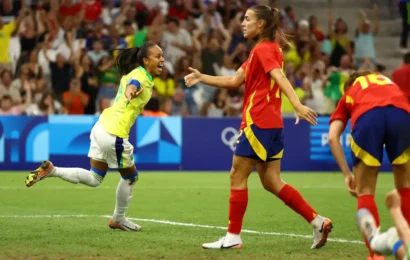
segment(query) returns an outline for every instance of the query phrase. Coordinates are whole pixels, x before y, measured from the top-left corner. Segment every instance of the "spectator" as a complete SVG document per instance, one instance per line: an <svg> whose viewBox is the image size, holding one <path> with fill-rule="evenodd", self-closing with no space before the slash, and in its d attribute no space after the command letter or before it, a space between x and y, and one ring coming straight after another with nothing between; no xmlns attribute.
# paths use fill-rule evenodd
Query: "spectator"
<svg viewBox="0 0 410 260"><path fill-rule="evenodd" d="M227 97L228 99L227 90L225 89L217 89L215 93L214 99L209 103L204 104L202 108L202 115L210 117L222 117L227 114L228 106Z"/></svg>
<svg viewBox="0 0 410 260"><path fill-rule="evenodd" d="M174 78L174 77L171 73L173 72L169 70L172 70L172 65L169 63L164 63L164 66L161 75L156 77L153 79L154 85L154 87L158 95L164 97L171 97L174 95L175 91L176 84Z"/></svg>
<svg viewBox="0 0 410 260"><path fill-rule="evenodd" d="M101 59L108 54L107 52L103 50L103 44L100 39L95 39L93 43L93 50L88 52L88 54L94 64L98 64Z"/></svg>
<svg viewBox="0 0 410 260"><path fill-rule="evenodd" d="M216 0L212 0L207 2L206 11L198 18L197 23L198 27L204 27L207 22L208 20L210 29L215 29L219 28L223 25L222 18L219 12L216 11L217 6L216 4ZM210 33L207 30L206 33Z"/></svg>
<svg viewBox="0 0 410 260"><path fill-rule="evenodd" d="M189 52L193 51L192 39L188 32L184 29L180 27L179 20L172 17L167 20L167 29L164 33L162 38L162 42L161 46L163 46L164 50L164 55L165 59L169 61L174 67L177 62L181 57L186 56Z"/></svg>
<svg viewBox="0 0 410 260"><path fill-rule="evenodd" d="M399 10L402 20L402 30L400 44L401 51L402 53L406 53L408 51L407 46L408 48L408 33L410 29L410 18L409 20L410 12L410 0L399 0Z"/></svg>
<svg viewBox="0 0 410 260"><path fill-rule="evenodd" d="M309 17L309 27L311 34L313 34L315 38L316 41L321 42L325 39L325 35L322 30L318 27L318 21L316 16L314 15L313 15Z"/></svg>
<svg viewBox="0 0 410 260"><path fill-rule="evenodd" d="M83 54L79 60L79 62L76 66L75 71L75 77L81 81L82 91L88 95L90 100L88 104L85 109L85 114L92 114L96 113L96 100L99 88L99 82L91 60L87 54Z"/></svg>
<svg viewBox="0 0 410 260"><path fill-rule="evenodd" d="M373 29L371 32L370 24L369 20L367 20L365 12L361 10L360 13L360 23L356 31L355 50L356 68L361 68L364 64L366 59L369 59L372 67L371 70L376 64L376 60L374 42L374 36L378 34L379 28L379 23L377 14L378 6L374 4L373 12L373 16L374 22Z"/></svg>
<svg viewBox="0 0 410 260"><path fill-rule="evenodd" d="M114 60L110 55L105 55L101 60L98 66L99 92L98 90L97 102L104 98L114 99L117 93L119 77L119 73Z"/></svg>
<svg viewBox="0 0 410 260"><path fill-rule="evenodd" d="M31 104L31 105L27 107L26 111L27 115L42 116L52 115L57 114L61 114L62 112L62 107L60 103L56 100L54 98L52 92L48 91L44 91L46 92L43 92L41 98L37 103Z"/></svg>
<svg viewBox="0 0 410 260"><path fill-rule="evenodd" d="M285 11L282 19L282 23L285 30L288 34L293 34L296 29L296 21L294 9L290 6L286 6L284 10Z"/></svg>
<svg viewBox="0 0 410 260"><path fill-rule="evenodd" d="M392 78L395 83L404 91L409 98L410 101L410 51L403 56L403 65L399 68L396 69L392 74Z"/></svg>
<svg viewBox="0 0 410 260"><path fill-rule="evenodd" d="M17 104L17 102L13 100L11 96L7 94L2 96L1 100L0 109L0 115L22 115L27 107L31 104L32 100L31 96L31 88L27 81L23 83L23 87L26 92L26 96L24 104Z"/></svg>
<svg viewBox="0 0 410 260"><path fill-rule="evenodd" d="M64 56L61 54L57 54L56 58L56 62L50 62L50 66L51 72L52 77L51 78L52 88L57 97L58 100L61 100L61 95L66 91L69 89L69 83L71 78L72 72L72 68L70 64L66 62Z"/></svg>
<svg viewBox="0 0 410 260"><path fill-rule="evenodd" d="M50 62L55 63L56 61L57 52L52 48L52 41L49 39L51 38L50 34L46 34L48 35L45 35L45 40L38 52L38 63L41 68L42 73L44 78L45 78L46 82L51 83L51 71Z"/></svg>
<svg viewBox="0 0 410 260"><path fill-rule="evenodd" d="M11 19L7 24L3 24L8 20L4 21L3 20L4 16L0 17L0 47L1 45L0 52L0 72L4 69L6 69L10 71L14 71L11 66L9 54L9 51L10 45L9 45L11 37L13 33L19 25L23 17L24 10L22 10L21 9L19 18L16 20ZM4 5L8 6L8 4L4 4L12 1L10 0L5 0L3 3L3 11L4 9Z"/></svg>
<svg viewBox="0 0 410 260"><path fill-rule="evenodd" d="M167 112L172 115L187 116L189 115L189 110L187 102L185 100L184 96L184 92L183 88L179 87L175 90L175 91L174 95L172 97L170 102L171 108L169 109L170 111L164 110Z"/></svg>
<svg viewBox="0 0 410 260"><path fill-rule="evenodd" d="M16 16L17 16L19 11L22 8L21 3L11 0L4 0L1 2L0 11L0 15L3 22L7 24L14 20Z"/></svg>
<svg viewBox="0 0 410 260"><path fill-rule="evenodd" d="M12 74L9 70L5 70L1 72L1 76L0 93L0 97L6 95L10 96L10 100L12 100L14 105L15 104L19 104L21 103L21 99L20 88L16 87L17 86L12 86Z"/></svg>
<svg viewBox="0 0 410 260"><path fill-rule="evenodd" d="M160 102L158 98L156 97L152 97L145 106L143 111L142 114L143 116L148 117L167 117L168 115L164 112L160 110Z"/></svg>
<svg viewBox="0 0 410 260"><path fill-rule="evenodd" d="M332 66L338 67L340 64L341 57L346 54L350 55L352 54L351 47L351 43L350 39L347 35L348 29L346 22L341 18L337 19L333 26L333 21L332 8L329 8L328 13L329 18L328 23L328 30L331 45L331 49L330 64Z"/></svg>
<svg viewBox="0 0 410 260"><path fill-rule="evenodd" d="M102 114L105 109L110 107L112 105L113 101L112 99L107 98L103 98L99 100L98 111L94 114L98 116Z"/></svg>
<svg viewBox="0 0 410 260"><path fill-rule="evenodd" d="M89 101L89 99L88 95L81 91L81 83L78 79L74 78L70 81L70 84L69 91L65 92L63 95L64 104L67 110L68 114L80 115L85 113L85 108L87 105Z"/></svg>

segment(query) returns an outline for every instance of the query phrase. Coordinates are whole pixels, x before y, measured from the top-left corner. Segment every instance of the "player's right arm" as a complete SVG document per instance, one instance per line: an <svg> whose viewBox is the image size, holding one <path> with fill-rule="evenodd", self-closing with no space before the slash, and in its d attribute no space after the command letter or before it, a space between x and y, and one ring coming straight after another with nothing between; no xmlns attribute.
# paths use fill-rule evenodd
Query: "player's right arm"
<svg viewBox="0 0 410 260"><path fill-rule="evenodd" d="M330 120L330 126L328 136L328 141L333 155L344 177L345 183L347 189L351 195L357 197L357 194L355 190L356 186L355 180L351 172L346 159L343 148L340 141L340 138L346 126L349 117L346 111L346 107L345 96L343 96L340 101L335 111Z"/></svg>
<svg viewBox="0 0 410 260"><path fill-rule="evenodd" d="M187 86L190 87L200 82L212 86L219 88L234 89L240 87L244 83L245 79L245 71L242 67L238 69L234 76L212 76L200 73L199 71L195 69L190 67L189 70L191 73L184 78Z"/></svg>

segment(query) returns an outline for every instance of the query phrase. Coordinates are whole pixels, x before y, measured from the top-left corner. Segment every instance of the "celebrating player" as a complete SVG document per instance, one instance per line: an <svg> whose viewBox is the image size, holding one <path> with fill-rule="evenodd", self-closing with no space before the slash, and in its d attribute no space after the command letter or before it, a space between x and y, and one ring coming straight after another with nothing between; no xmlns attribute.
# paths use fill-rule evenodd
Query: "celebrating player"
<svg viewBox="0 0 410 260"><path fill-rule="evenodd" d="M332 222L328 219L321 216L308 204L297 190L282 180L280 174L280 160L283 154L284 147L283 120L281 114L281 91L287 96L295 109L297 115L296 124L300 118L307 120L312 125L316 125L316 113L307 107L302 105L295 92L282 71L284 61L281 49L275 41L276 33L283 35L279 27L279 10L263 5L256 5L247 10L242 25L244 37L255 41L256 45L247 60L232 77L217 77L201 74L198 70L190 68L191 73L184 78L188 87L200 82L220 88L237 88L245 82L245 92L241 126L241 130L237 140L230 175L231 192L229 202L229 220L228 231L225 237L216 242L203 244L203 248L215 249L230 248L242 248L242 241L240 235L244 215L247 207L248 197L247 180L252 171L256 167L264 188L275 195L312 225L314 238L312 248L320 248L326 243L327 237L332 227Z"/></svg>
<svg viewBox="0 0 410 260"><path fill-rule="evenodd" d="M410 222L410 110L410 104L404 93L386 77L380 74L373 74L368 71L353 72L345 83L345 92L330 120L329 139L329 144L333 154L344 176L346 187L351 194L358 197L357 209L366 208L374 217L376 226L380 225L377 207L374 198L379 167L382 161L384 145L393 168L395 185L403 201L402 208L405 219ZM353 176L351 173L340 142L340 137L350 117L351 119L351 135L350 144L352 152ZM375 254L369 249L371 259Z"/></svg>
<svg viewBox="0 0 410 260"><path fill-rule="evenodd" d="M164 61L163 53L160 47L153 43L146 43L140 48L122 49L117 58L117 65L122 76L119 88L113 105L109 108L104 110L91 132L90 138L91 142L89 153L91 167L90 171L79 168L68 168L56 167L49 161L44 161L41 166L30 174L26 180L26 187L31 186L47 177L58 177L74 184L81 183L93 187L100 185L106 174L108 168L116 168L122 176L116 191L116 204L114 213L108 224L113 229L118 229L126 231L138 231L142 228L125 218L125 211L129 206L132 195L132 189L138 178L138 172L134 164L133 147L128 140L129 133L132 126L145 105L151 99L153 84L153 76L161 74Z"/></svg>
<svg viewBox="0 0 410 260"><path fill-rule="evenodd" d="M394 255L397 260L410 260L410 228L401 210L401 201L400 196L396 189L386 195L385 203L391 214L395 226L383 233L379 233L379 229L376 225L375 220L371 213L365 208L360 209L357 213L357 224L359 229L369 242L371 249L381 255Z"/></svg>

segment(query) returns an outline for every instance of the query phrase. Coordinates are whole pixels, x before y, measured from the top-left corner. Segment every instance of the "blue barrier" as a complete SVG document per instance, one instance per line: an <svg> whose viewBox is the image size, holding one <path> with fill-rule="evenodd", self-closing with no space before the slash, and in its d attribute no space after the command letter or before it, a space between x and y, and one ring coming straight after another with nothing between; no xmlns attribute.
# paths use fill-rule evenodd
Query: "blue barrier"
<svg viewBox="0 0 410 260"><path fill-rule="evenodd" d="M138 169L147 170L228 171L231 166L233 151L240 122L240 118L185 118L177 117L155 118L148 118L140 117L132 128L129 139L134 146L134 156ZM92 127L99 118L92 116L55 116L45 117L3 116L0 119L0 170L30 170L36 168L41 161L48 159L60 166L89 168L89 161L87 157L89 146L89 135ZM285 119L285 150L281 168L285 171L339 171L330 150L327 137L329 117L320 117L318 126L309 126L304 120L298 125L294 125L294 119ZM349 132L347 128L341 139L347 159L350 163ZM382 170L391 170L385 155Z"/></svg>

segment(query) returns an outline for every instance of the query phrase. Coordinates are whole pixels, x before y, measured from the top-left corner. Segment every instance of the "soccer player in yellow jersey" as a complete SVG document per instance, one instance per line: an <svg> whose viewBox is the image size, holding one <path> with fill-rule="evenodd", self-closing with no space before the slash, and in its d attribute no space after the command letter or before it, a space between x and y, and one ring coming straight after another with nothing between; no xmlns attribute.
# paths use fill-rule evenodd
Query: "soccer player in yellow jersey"
<svg viewBox="0 0 410 260"><path fill-rule="evenodd" d="M113 229L119 229L125 231L138 231L142 228L125 218L125 211L129 206L132 195L132 189L138 178L138 172L134 164L133 147L128 140L129 132L137 117L151 97L153 85L153 76L161 74L164 62L163 51L154 43L147 42L141 48L122 49L117 58L117 66L122 76L116 97L112 106L104 110L99 119L93 128L90 135L91 143L88 156L90 159L91 169L87 170L79 168L68 168L56 167L49 161L44 161L39 168L29 174L26 180L26 186L29 187L47 177L58 177L74 184L81 183L93 187L100 185L106 174L108 168L118 169L122 177L116 191L116 205L113 215L108 224Z"/></svg>

